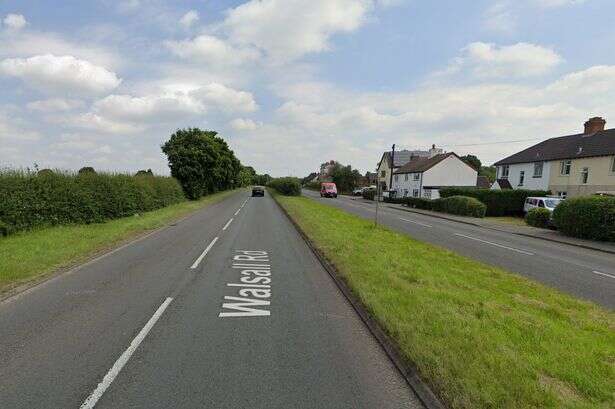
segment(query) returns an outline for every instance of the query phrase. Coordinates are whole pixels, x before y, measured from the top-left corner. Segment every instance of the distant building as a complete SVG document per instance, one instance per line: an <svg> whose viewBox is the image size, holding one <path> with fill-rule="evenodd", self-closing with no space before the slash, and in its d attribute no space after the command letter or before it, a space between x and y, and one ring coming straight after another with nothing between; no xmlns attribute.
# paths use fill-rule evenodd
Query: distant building
<svg viewBox="0 0 615 409"><path fill-rule="evenodd" d="M615 129L605 130L606 121L598 116L585 121L583 133L566 136L551 138L496 162L498 180L507 180L512 189L532 189L549 190L561 197L572 197L582 195L589 195L601 192L615 192Z"/></svg>
<svg viewBox="0 0 615 409"><path fill-rule="evenodd" d="M443 149L437 148L433 144L431 149L427 151L417 150L405 150L395 151L394 156L393 172L413 160L423 158L429 158L443 153ZM382 192L389 190L392 166L391 165L391 161L392 151L384 152L377 166L377 183Z"/></svg>
<svg viewBox="0 0 615 409"><path fill-rule="evenodd" d="M491 186L492 185L487 176L478 176L477 179L476 187L479 188L485 189L489 189Z"/></svg>

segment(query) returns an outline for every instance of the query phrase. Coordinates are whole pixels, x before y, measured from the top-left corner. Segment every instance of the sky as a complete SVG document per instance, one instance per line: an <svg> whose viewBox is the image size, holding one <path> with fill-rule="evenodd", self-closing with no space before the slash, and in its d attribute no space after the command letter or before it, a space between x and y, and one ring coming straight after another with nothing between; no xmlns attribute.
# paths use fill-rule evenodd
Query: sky
<svg viewBox="0 0 615 409"><path fill-rule="evenodd" d="M74 169L89 165L101 170L127 172L150 168L161 175L170 173L160 147L176 129L191 127L216 130L229 144L243 164L252 166L260 173L304 176L318 169L321 162L333 159L363 171L373 171L383 152L395 143L398 149L428 149L433 144L460 155L475 154L487 165L547 138L582 132L584 120L597 115L615 123L615 0L252 0L248 1L180 0L71 0L59 1L0 0L0 167Z"/></svg>

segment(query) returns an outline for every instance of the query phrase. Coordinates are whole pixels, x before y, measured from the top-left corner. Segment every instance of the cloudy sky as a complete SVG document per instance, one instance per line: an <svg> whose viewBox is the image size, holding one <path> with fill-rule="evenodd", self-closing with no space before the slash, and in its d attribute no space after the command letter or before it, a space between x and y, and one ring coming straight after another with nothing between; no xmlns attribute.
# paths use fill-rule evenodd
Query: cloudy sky
<svg viewBox="0 0 615 409"><path fill-rule="evenodd" d="M224 136L243 163L274 175L305 175L332 158L364 170L373 170L383 150L395 142L399 148L423 149L435 144L460 154L474 153L487 164L548 137L579 132L588 116L602 116L615 124L615 4L612 0L180 0L69 0L61 1L0 0L0 167L31 167L35 162L41 167L76 169L87 164L99 169L129 171L150 167L159 173L169 173L159 147L175 129L189 126L217 130Z"/></svg>

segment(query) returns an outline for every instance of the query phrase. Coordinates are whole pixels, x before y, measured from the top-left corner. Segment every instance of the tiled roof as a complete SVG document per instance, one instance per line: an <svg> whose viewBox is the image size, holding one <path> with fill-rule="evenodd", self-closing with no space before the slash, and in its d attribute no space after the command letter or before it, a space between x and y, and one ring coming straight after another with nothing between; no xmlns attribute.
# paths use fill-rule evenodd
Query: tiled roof
<svg viewBox="0 0 615 409"><path fill-rule="evenodd" d="M395 162L394 167L400 167L406 164L414 157L426 157L430 156L428 151L413 150L414 151L407 150L395 151ZM387 158L388 160L391 156L391 151L389 151L384 153L382 159Z"/></svg>
<svg viewBox="0 0 615 409"><path fill-rule="evenodd" d="M503 165L521 163L557 160L581 158L601 156L615 155L615 128L598 132L590 135L580 134L552 138L537 144L524 150L499 161L494 165Z"/></svg>
<svg viewBox="0 0 615 409"><path fill-rule="evenodd" d="M478 176L477 178L477 182L476 187L481 188L490 188L491 184L488 177L484 176Z"/></svg>
<svg viewBox="0 0 615 409"><path fill-rule="evenodd" d="M452 152L449 153L436 155L431 158L421 158L415 159L409 162L397 170L394 174L413 173L424 172L450 156L454 155L457 156Z"/></svg>

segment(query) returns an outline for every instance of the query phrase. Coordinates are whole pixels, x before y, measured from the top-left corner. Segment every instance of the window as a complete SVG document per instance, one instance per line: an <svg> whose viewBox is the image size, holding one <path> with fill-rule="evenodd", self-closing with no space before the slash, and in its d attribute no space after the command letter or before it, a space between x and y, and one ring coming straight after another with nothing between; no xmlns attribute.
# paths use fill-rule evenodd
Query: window
<svg viewBox="0 0 615 409"><path fill-rule="evenodd" d="M570 175L571 167L571 160L567 160L565 161L561 161L560 164L560 174L563 175Z"/></svg>
<svg viewBox="0 0 615 409"><path fill-rule="evenodd" d="M407 181L409 180L409 175L406 173L404 176L404 180Z"/></svg>
<svg viewBox="0 0 615 409"><path fill-rule="evenodd" d="M524 171L520 171L519 180L518 186L522 186L524 185L524 181L525 173Z"/></svg>
<svg viewBox="0 0 615 409"><path fill-rule="evenodd" d="M540 178L542 177L543 169L543 162L537 162L535 163L534 164L534 172L533 177L536 178Z"/></svg>
<svg viewBox="0 0 615 409"><path fill-rule="evenodd" d="M509 165L505 165L501 167L501 173L500 178L505 179L507 179L509 175Z"/></svg>
<svg viewBox="0 0 615 409"><path fill-rule="evenodd" d="M431 199L432 193L430 189L425 189L423 193L423 197L427 199Z"/></svg>
<svg viewBox="0 0 615 409"><path fill-rule="evenodd" d="M413 189L413 197L419 197L419 190L417 189Z"/></svg>
<svg viewBox="0 0 615 409"><path fill-rule="evenodd" d="M586 167L582 169L581 174L581 183L583 184L587 184L588 180L589 172L589 168Z"/></svg>
<svg viewBox="0 0 615 409"><path fill-rule="evenodd" d="M543 208L545 207L544 201L543 200L539 200L538 203L538 207Z"/></svg>
<svg viewBox="0 0 615 409"><path fill-rule="evenodd" d="M565 199L567 196L567 192L565 191L558 191L557 194L559 198Z"/></svg>
<svg viewBox="0 0 615 409"><path fill-rule="evenodd" d="M381 177L385 177L386 175L386 171L384 170L382 171L381 172Z"/></svg>
<svg viewBox="0 0 615 409"><path fill-rule="evenodd" d="M404 189L404 191L403 196L406 197L408 196L408 189Z"/></svg>
<svg viewBox="0 0 615 409"><path fill-rule="evenodd" d="M420 175L419 173L415 173L414 175L413 173L413 180L416 181L420 180Z"/></svg>
<svg viewBox="0 0 615 409"><path fill-rule="evenodd" d="M611 172L614 173L615 173L615 157L614 155L611 165Z"/></svg>
<svg viewBox="0 0 615 409"><path fill-rule="evenodd" d="M395 175L394 178L395 182L398 182L398 175Z"/></svg>

